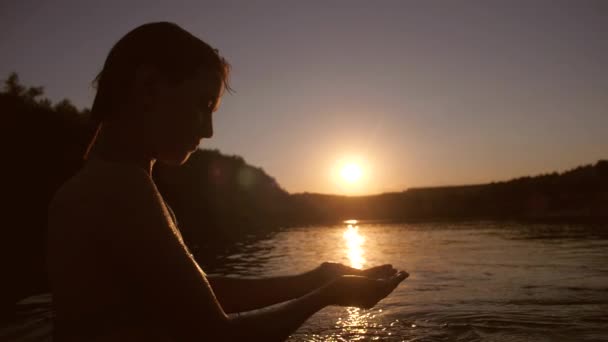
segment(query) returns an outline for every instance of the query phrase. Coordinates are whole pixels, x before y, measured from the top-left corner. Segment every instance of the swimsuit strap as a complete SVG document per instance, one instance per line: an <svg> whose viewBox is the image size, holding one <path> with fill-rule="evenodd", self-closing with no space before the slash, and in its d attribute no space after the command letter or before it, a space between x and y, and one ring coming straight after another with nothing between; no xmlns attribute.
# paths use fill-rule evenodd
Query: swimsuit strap
<svg viewBox="0 0 608 342"><path fill-rule="evenodd" d="M174 223L177 228L178 226L178 224L176 216L174 212L170 206L164 198L163 197L163 201L171 216Z"/></svg>
<svg viewBox="0 0 608 342"><path fill-rule="evenodd" d="M179 228L175 213L165 199L163 197L163 201L171 216L174 223L179 240L181 241L187 252L191 255L193 255L189 248L186 244L181 233L181 231Z"/></svg>

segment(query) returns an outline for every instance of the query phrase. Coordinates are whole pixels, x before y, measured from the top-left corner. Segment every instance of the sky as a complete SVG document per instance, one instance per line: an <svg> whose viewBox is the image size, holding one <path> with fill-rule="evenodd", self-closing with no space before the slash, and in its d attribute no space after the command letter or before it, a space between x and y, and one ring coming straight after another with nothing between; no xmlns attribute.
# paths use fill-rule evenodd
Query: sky
<svg viewBox="0 0 608 342"><path fill-rule="evenodd" d="M214 137L200 146L242 156L247 162L263 168L288 191L351 194L370 194L418 187L482 183L569 169L608 157L608 2L575 0L385 1L200 1L66 1L0 0L0 75L4 80L12 70L17 72L25 86L44 86L46 95L55 102L66 97L80 108L91 106L95 92L91 85L114 43L133 28L151 21L172 21L218 49L232 65L231 85L237 92L226 95L214 119ZM362 174L359 180L350 184L339 176L343 163L358 163Z"/></svg>

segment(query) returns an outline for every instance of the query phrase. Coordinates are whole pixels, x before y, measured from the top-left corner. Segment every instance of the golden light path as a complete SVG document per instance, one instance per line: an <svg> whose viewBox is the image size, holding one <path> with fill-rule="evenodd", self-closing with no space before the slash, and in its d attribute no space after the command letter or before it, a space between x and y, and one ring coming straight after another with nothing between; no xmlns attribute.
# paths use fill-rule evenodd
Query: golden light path
<svg viewBox="0 0 608 342"><path fill-rule="evenodd" d="M365 252L363 247L365 242L365 237L359 231L358 220L347 220L343 222L347 226L343 233L343 237L346 247L345 251L351 267L362 269L365 265L366 261L364 256ZM347 313L346 317L340 317L335 324L343 329L341 336L348 338L356 336L366 335L367 327L370 323L370 319L374 315L370 312L362 313L361 309L353 307L346 308Z"/></svg>
<svg viewBox="0 0 608 342"><path fill-rule="evenodd" d="M344 239L346 243L346 247L347 255L351 265L350 266L358 269L362 269L365 263L365 258L363 257L364 251L362 247L366 239L359 233L359 228L356 220L349 220L345 222L348 226L343 234Z"/></svg>

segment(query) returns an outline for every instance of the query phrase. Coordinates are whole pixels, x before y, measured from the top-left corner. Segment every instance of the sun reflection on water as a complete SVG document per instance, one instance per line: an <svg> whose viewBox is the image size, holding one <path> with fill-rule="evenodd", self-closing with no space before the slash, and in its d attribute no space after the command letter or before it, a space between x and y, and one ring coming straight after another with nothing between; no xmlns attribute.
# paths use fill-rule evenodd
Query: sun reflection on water
<svg viewBox="0 0 608 342"><path fill-rule="evenodd" d="M355 220L348 220L347 222L355 222L353 223L347 223L347 227L343 234L343 237L346 243L346 253L351 265L350 266L358 269L362 269L364 265L366 260L363 256L364 252L362 245L363 246L365 239L359 232L359 227L356 225L357 221Z"/></svg>
<svg viewBox="0 0 608 342"><path fill-rule="evenodd" d="M365 242L365 237L359 232L358 221L356 220L347 220L343 222L347 225L343 235L346 247L345 251L351 267L359 269L363 268L366 262L364 255L364 250L363 246ZM343 331L345 336L366 335L367 329L370 323L370 313L363 313L361 309L353 307L346 308L347 313L346 317L340 317L336 323L336 326L340 327Z"/></svg>

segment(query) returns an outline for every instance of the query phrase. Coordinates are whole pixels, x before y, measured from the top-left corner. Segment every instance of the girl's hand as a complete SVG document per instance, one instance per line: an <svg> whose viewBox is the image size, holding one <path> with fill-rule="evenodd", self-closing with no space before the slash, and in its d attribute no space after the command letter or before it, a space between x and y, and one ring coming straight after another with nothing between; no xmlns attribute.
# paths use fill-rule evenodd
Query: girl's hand
<svg viewBox="0 0 608 342"><path fill-rule="evenodd" d="M322 290L327 297L329 304L343 306L352 306L367 309L372 307L378 302L392 292L398 285L398 284L410 275L406 272L399 272L387 279L376 279L360 276L350 276L352 275L341 276L325 286Z"/></svg>
<svg viewBox="0 0 608 342"><path fill-rule="evenodd" d="M366 277L374 279L386 279L391 277L397 273L397 270L389 264L374 267L362 270L347 266L340 263L324 262L312 272L323 281L321 282L329 282L343 275L353 275Z"/></svg>

